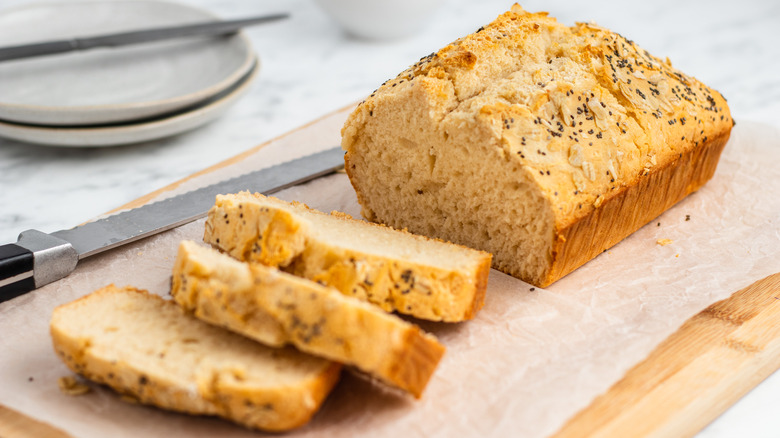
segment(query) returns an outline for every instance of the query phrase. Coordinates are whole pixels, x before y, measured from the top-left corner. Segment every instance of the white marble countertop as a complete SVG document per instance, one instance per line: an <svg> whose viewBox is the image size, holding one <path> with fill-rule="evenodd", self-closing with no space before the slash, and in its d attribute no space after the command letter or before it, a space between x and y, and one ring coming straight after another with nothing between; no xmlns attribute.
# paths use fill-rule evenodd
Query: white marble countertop
<svg viewBox="0 0 780 438"><path fill-rule="evenodd" d="M449 0L422 33L401 40L380 42L357 40L346 35L310 0L269 0L262 2L235 0L178 0L210 10L225 18L284 11L292 12L291 20L246 30L262 60L262 70L250 93L218 120L195 131L172 138L129 146L91 149L44 147L0 139L0 244L13 242L20 231L33 228L48 232L68 228L182 178L365 97L381 83L425 55L488 22L512 5L510 1L498 0L481 1ZM674 65L720 91L727 98L734 118L739 121L755 121L780 126L780 3L772 0L744 0L737 5L726 0L706 1L609 2L604 0L579 2L533 0L522 4L529 11L547 10L565 24L593 20L632 39L653 54L669 57ZM774 374L698 435L707 438L740 436L775 437L780 433L780 373ZM33 3L29 0L2 0L1 7Z"/></svg>

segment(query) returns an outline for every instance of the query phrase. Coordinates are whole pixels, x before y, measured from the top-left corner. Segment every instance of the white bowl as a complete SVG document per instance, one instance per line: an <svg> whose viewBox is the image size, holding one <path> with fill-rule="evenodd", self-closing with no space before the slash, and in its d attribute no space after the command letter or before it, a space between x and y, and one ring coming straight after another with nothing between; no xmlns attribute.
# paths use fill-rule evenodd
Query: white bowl
<svg viewBox="0 0 780 438"><path fill-rule="evenodd" d="M393 39L411 35L421 30L434 12L443 4L444 0L315 0L323 9L348 32L356 36L369 39Z"/></svg>

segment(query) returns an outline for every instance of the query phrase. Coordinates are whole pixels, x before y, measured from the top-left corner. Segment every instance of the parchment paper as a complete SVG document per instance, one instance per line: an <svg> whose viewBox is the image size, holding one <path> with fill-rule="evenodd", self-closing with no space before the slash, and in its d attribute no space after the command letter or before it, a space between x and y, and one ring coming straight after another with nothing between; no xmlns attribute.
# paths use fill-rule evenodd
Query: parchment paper
<svg viewBox="0 0 780 438"><path fill-rule="evenodd" d="M608 388L686 320L710 304L780 269L780 134L767 125L738 122L712 181L621 243L547 289L531 291L529 284L492 270L485 305L474 321L458 324L419 322L423 328L436 334L448 349L422 400L416 401L348 371L313 422L288 436L364 436L381 437L510 436L541 437L556 431L566 420ZM120 285L131 284L165 295L178 241L202 238L202 220L85 261L70 277L0 306L0 403L81 437L251 436L257 434L217 419L182 415L125 403L109 390L93 385L93 392L75 398L58 391L57 378L72 374L53 354L47 326L53 308L112 282ZM347 113L343 111L274 142L239 163L183 184L176 192L338 144L338 131ZM338 209L359 217L359 207L346 175L338 174L281 192L279 198L300 200L325 211ZM659 246L657 239L673 239L671 245Z"/></svg>

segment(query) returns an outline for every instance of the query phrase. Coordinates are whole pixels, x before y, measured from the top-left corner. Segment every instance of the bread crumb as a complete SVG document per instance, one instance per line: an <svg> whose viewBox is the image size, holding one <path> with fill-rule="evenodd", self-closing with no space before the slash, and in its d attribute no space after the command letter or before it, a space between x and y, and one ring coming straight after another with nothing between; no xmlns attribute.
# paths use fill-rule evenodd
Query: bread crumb
<svg viewBox="0 0 780 438"><path fill-rule="evenodd" d="M137 398L130 395L125 394L120 397L120 399L123 401L127 403L134 404L139 404L139 400Z"/></svg>
<svg viewBox="0 0 780 438"><path fill-rule="evenodd" d="M658 239L656 243L659 245L664 246L668 245L673 243L673 240L669 239Z"/></svg>
<svg viewBox="0 0 780 438"><path fill-rule="evenodd" d="M58 378L58 384L60 391L67 395L74 396L82 395L87 393L91 391L90 387L77 381L73 376L66 376Z"/></svg>

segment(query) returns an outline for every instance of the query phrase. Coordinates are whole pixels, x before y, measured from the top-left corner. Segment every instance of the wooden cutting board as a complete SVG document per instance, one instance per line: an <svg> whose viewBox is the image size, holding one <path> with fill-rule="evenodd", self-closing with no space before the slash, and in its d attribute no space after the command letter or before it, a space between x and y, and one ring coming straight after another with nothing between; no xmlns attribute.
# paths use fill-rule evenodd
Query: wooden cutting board
<svg viewBox="0 0 780 438"><path fill-rule="evenodd" d="M694 435L754 387L780 367L780 273L762 279L735 293L729 298L715 303L685 322L681 328L662 343L643 361L634 367L619 381L571 419L555 434L554 438L575 437L684 437Z"/></svg>
<svg viewBox="0 0 780 438"><path fill-rule="evenodd" d="M631 437L652 436L691 436L700 430L756 385L780 367L780 274L775 274L754 283L695 315L657 347L649 356L626 373L624 377L567 422L554 436L559 437L602 436ZM0 405L0 437L24 437L62 438L69 434ZM174 189L187 180L214 172L227 166L240 162L267 144L264 144L121 207L130 208L145 204L160 194ZM318 120L298 130L317 128Z"/></svg>

